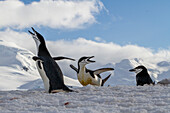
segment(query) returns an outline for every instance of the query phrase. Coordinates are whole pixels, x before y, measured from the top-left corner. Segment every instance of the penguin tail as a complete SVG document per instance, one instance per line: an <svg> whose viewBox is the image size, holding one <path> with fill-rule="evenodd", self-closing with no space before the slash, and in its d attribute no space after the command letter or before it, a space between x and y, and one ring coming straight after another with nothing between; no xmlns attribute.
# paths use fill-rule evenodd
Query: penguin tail
<svg viewBox="0 0 170 113"><path fill-rule="evenodd" d="M154 85L155 85L155 81L151 83L153 84Z"/></svg>
<svg viewBox="0 0 170 113"><path fill-rule="evenodd" d="M49 92L49 93L53 93L66 92L72 92L74 91L70 89L65 85L63 83L63 86L59 88L53 89L54 90L50 89Z"/></svg>
<svg viewBox="0 0 170 113"><path fill-rule="evenodd" d="M74 91L70 89L65 85L63 89L64 91L68 92L72 92Z"/></svg>
<svg viewBox="0 0 170 113"><path fill-rule="evenodd" d="M102 82L101 86L103 86L106 81L110 78L111 74L109 75L105 78L102 80Z"/></svg>

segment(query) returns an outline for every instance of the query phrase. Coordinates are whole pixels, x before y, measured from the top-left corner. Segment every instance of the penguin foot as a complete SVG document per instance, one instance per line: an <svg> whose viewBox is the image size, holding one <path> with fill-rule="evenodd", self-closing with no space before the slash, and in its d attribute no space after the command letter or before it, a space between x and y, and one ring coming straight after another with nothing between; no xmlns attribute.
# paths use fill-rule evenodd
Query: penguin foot
<svg viewBox="0 0 170 113"><path fill-rule="evenodd" d="M69 89L70 90L57 89L59 90L52 90L51 93L55 93L64 92L77 92Z"/></svg>
<svg viewBox="0 0 170 113"><path fill-rule="evenodd" d="M52 90L51 93L54 93L65 92L63 89L60 89L56 90Z"/></svg>

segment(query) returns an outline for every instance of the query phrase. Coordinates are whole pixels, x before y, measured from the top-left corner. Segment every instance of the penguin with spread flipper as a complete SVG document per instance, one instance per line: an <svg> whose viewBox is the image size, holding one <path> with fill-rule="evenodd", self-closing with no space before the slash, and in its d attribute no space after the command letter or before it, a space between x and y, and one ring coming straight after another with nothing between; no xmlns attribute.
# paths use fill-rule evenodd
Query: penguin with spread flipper
<svg viewBox="0 0 170 113"><path fill-rule="evenodd" d="M111 68L103 68L95 70L92 70L88 69L85 67L86 65L87 64L95 62L96 61L91 60L91 58L95 57L93 56L89 57L81 57L78 62L78 70L75 66L71 65L70 66L71 68L77 72L77 76L80 83L84 86L88 85L89 84L99 86L103 86L104 84L108 79L111 75L111 74L109 75L104 79L101 78L100 73L106 72L107 71L111 71L115 69Z"/></svg>
<svg viewBox="0 0 170 113"><path fill-rule="evenodd" d="M63 74L59 66L55 61L55 60L59 60L66 59L75 60L70 58L64 57L56 57L52 58L48 50L47 49L45 41L42 35L36 31L32 27L33 32L29 31L29 32L32 36L36 44L38 52L38 55L33 57L33 61L34 59L36 62L37 67L40 75L43 80L44 85L46 93L47 92L52 93L64 91L68 92L73 91L67 87L64 83Z"/></svg>

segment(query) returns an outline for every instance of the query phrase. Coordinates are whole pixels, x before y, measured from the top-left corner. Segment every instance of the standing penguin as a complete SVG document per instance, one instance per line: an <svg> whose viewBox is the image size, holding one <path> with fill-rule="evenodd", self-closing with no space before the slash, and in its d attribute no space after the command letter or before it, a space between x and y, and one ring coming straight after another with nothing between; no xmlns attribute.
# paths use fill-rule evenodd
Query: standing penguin
<svg viewBox="0 0 170 113"><path fill-rule="evenodd" d="M34 33L33 34L30 30L29 32L32 36L35 41L37 47L38 53L38 57L34 56L33 59L34 60L36 61L36 64L41 77L42 77L44 84L45 90L46 92L53 93L63 91L71 91L64 83L63 75L61 70L57 63L56 64L55 60L68 59L70 58L62 57L56 57L52 58L49 52L46 47L45 41L42 35L40 34L32 28L32 29Z"/></svg>
<svg viewBox="0 0 170 113"><path fill-rule="evenodd" d="M149 84L147 85L154 84L155 84L150 77L150 75L148 73L147 69L142 65L141 65L137 67L128 71L133 72L137 73L136 74L136 78L137 86L139 85L143 86L145 84Z"/></svg>
<svg viewBox="0 0 170 113"><path fill-rule="evenodd" d="M95 62L96 61L89 60L95 56L90 56L92 57L81 57L78 62L78 69L72 65L69 66L77 72L77 76L80 83L84 86L88 85L89 84L99 86L103 86L104 84L108 79L111 75L111 74L104 79L102 81L101 75L100 77L100 73L113 70L115 69L111 68L103 68L95 70L90 70L85 67L86 65L87 64Z"/></svg>

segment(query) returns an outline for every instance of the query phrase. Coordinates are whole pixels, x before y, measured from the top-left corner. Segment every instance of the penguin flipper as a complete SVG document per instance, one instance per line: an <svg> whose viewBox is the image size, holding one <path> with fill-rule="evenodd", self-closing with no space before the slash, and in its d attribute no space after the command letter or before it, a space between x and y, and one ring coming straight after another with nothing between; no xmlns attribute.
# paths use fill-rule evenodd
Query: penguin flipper
<svg viewBox="0 0 170 113"><path fill-rule="evenodd" d="M36 61L38 60L43 61L40 57L34 56L31 58L35 61Z"/></svg>
<svg viewBox="0 0 170 113"><path fill-rule="evenodd" d="M71 58L60 56L58 57L53 57L54 60L61 60L66 59L74 61L76 60Z"/></svg>
<svg viewBox="0 0 170 113"><path fill-rule="evenodd" d="M111 74L109 75L104 79L103 78L101 86L103 86L106 81L110 78Z"/></svg>
<svg viewBox="0 0 170 113"><path fill-rule="evenodd" d="M100 69L94 70L94 74L97 75L104 72L109 71L115 70L112 68L102 68Z"/></svg>
<svg viewBox="0 0 170 113"><path fill-rule="evenodd" d="M78 69L74 66L71 64L70 67L78 73Z"/></svg>
<svg viewBox="0 0 170 113"><path fill-rule="evenodd" d="M35 35L35 34L28 30L28 31L31 35Z"/></svg>

